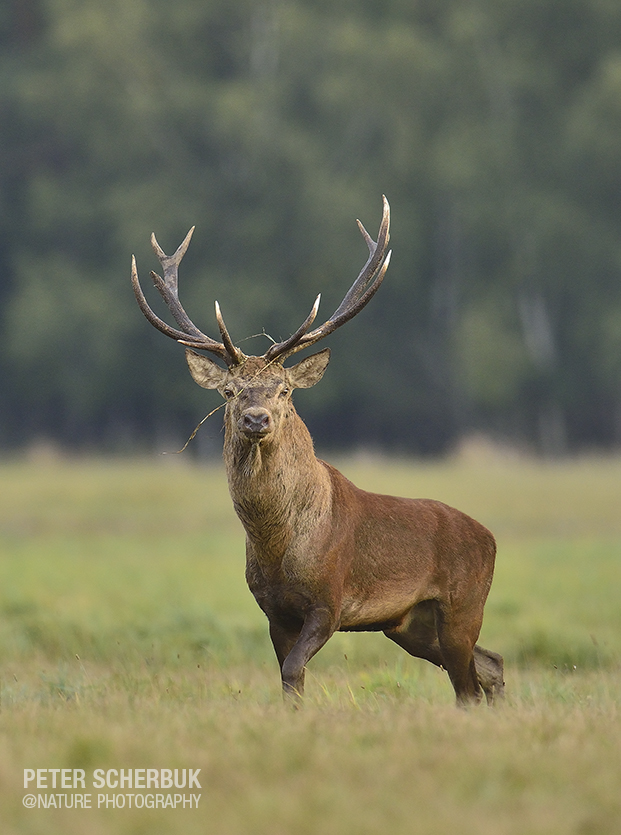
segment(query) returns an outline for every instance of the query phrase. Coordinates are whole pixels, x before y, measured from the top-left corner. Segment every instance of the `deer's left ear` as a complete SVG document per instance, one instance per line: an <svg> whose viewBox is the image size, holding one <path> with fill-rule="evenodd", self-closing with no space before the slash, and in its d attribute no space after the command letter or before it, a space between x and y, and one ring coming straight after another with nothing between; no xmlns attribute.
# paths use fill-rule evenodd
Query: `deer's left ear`
<svg viewBox="0 0 621 835"><path fill-rule="evenodd" d="M304 359L294 366L287 369L292 387L297 388L308 388L313 386L321 380L330 359L330 349L327 348Z"/></svg>

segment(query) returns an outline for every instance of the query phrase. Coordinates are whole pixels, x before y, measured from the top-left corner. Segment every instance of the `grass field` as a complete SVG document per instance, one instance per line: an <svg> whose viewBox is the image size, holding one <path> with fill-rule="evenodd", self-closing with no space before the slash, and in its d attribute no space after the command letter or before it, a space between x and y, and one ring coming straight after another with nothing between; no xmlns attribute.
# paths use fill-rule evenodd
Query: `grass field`
<svg viewBox="0 0 621 835"><path fill-rule="evenodd" d="M507 699L500 709L456 710L446 674L409 656L379 634L337 634L309 665L305 708L294 712L281 705L279 677L264 618L244 584L243 533L232 511L222 470L173 461L38 461L0 463L0 832L9 835L97 835L105 833L213 833L217 835L404 835L458 833L462 835L608 835L621 830L621 459L593 459L548 464L479 454L437 464L344 460L342 470L361 486L382 492L439 498L472 514L495 532L499 545L496 573L480 643L506 656ZM200 769L199 808L97 808L99 793L113 797L122 790L90 788L95 769ZM23 789L23 773L27 769L84 769L93 809L25 808L21 802L27 791L48 795L52 789Z"/></svg>

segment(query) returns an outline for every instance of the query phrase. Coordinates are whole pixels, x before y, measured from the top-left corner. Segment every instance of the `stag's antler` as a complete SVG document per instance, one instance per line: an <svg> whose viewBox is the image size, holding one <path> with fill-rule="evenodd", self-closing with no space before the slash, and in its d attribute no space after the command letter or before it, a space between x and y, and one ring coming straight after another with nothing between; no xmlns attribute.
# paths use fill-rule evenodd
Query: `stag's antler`
<svg viewBox="0 0 621 835"><path fill-rule="evenodd" d="M215 301L215 311L222 342L217 342L200 331L189 318L180 303L178 293L178 267L189 245L194 230L193 226L173 256L164 254L153 233L151 239L151 244L163 268L164 278L151 271L152 280L181 330L172 327L157 316L149 306L139 282L135 260L132 256L132 284L138 304L148 321L164 334L191 348L206 350L215 354L225 361L229 367L238 365L246 359L246 355L233 344L221 314L219 303ZM317 296L310 314L294 334L287 339L271 346L263 356L269 362L282 362L289 356L315 343L331 333L358 314L378 290L389 264L391 252L386 253L389 237L390 210L388 200L383 196L383 216L376 243L374 242L361 223L357 221L370 253L367 262L335 312L324 324L309 332L310 327L316 318L321 295Z"/></svg>
<svg viewBox="0 0 621 835"><path fill-rule="evenodd" d="M228 366L238 365L245 359L245 355L233 344L221 314L218 302L215 302L216 317L223 342L217 342L203 333L193 324L180 303L178 293L178 267L189 245L195 227L192 227L181 244L172 256L166 255L159 245L153 232L151 239L152 247L162 266L164 278L152 271L151 276L152 280L181 330L171 327L154 313L148 304L139 282L135 259L132 256L132 286L138 303L147 320L164 334L189 347L210 351L225 361Z"/></svg>
<svg viewBox="0 0 621 835"><path fill-rule="evenodd" d="M382 282L390 261L391 252L386 253L389 237L390 209L387 199L383 195L383 216L378 235L377 242L374 242L360 221L356 221L369 249L369 257L362 270L337 309L325 323L312 331L308 331L316 316L320 299L319 294L308 317L296 332L286 340L270 347L264 356L268 361L278 358L281 362L292 354L315 343L331 333L351 319L363 309L377 291Z"/></svg>

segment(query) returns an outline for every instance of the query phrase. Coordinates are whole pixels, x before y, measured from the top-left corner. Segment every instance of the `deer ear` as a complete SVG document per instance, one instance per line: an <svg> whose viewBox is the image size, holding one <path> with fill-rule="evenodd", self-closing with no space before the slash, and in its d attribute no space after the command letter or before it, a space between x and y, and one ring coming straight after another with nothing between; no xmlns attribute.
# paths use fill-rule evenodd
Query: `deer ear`
<svg viewBox="0 0 621 835"><path fill-rule="evenodd" d="M228 372L210 359L191 350L186 348L185 355L192 376L196 383L202 387L208 389L216 389L223 385Z"/></svg>
<svg viewBox="0 0 621 835"><path fill-rule="evenodd" d="M327 348L319 352L304 359L296 365L287 369L289 373L289 377L292 387L297 388L308 388L313 386L321 380L330 359L330 349Z"/></svg>

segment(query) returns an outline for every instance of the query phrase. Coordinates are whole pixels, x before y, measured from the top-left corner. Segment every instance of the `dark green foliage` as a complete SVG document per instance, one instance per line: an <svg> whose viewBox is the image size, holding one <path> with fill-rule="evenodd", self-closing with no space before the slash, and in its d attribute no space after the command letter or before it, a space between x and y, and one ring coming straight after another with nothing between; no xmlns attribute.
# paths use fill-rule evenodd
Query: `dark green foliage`
<svg viewBox="0 0 621 835"><path fill-rule="evenodd" d="M335 358L322 387L300 401L318 440L325 445L374 445L437 453L463 433L477 428L530 443L544 452L618 443L621 432L621 202L621 7L610 0L540 3L529 0L423 2L182 0L173 4L157 0L21 0L0 11L0 325L1 445L5 447L42 435L79 445L149 444L173 433L182 440L215 402L191 384L180 349L144 323L129 289L129 256L135 251L145 285L154 262L148 242L153 229L165 250L172 252L192 224L198 228L181 271L182 299L198 325L214 335L213 300L218 298L235 340L263 331L282 338L297 328L320 290L324 319L332 312L364 261L365 249L353 222L356 216L376 232L384 192L392 203L394 256L386 284L368 309L331 340ZM242 344L244 351L264 352L269 342L264 337ZM217 446L217 419L206 432Z"/></svg>

